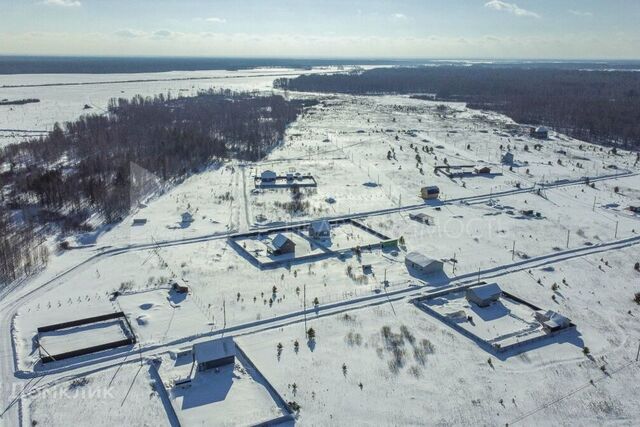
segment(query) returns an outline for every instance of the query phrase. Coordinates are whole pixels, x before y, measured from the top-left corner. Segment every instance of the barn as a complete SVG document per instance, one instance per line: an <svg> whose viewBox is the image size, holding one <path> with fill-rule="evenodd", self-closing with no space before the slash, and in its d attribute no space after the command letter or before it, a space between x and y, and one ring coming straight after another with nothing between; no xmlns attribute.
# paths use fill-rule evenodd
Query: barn
<svg viewBox="0 0 640 427"><path fill-rule="evenodd" d="M197 371L204 371L216 368L222 366L235 363L236 353L236 346L232 337L225 337L219 339L198 343L193 345L193 360L197 367Z"/></svg>
<svg viewBox="0 0 640 427"><path fill-rule="evenodd" d="M470 287L466 289L465 296L468 302L472 302L476 304L480 307L487 307L493 303L493 302L498 301L502 293L500 287L495 283L494 283Z"/></svg>
<svg viewBox="0 0 640 427"><path fill-rule="evenodd" d="M413 270L425 274L429 274L441 272L443 271L443 262L435 259L430 258L418 252L409 252L405 258L405 264L409 270Z"/></svg>

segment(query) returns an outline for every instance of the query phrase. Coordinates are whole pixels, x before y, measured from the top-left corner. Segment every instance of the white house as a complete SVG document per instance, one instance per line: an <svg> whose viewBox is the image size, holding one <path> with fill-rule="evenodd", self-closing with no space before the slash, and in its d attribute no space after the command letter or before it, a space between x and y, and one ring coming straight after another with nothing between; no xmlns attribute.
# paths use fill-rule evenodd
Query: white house
<svg viewBox="0 0 640 427"><path fill-rule="evenodd" d="M441 272L443 271L443 262L435 259L430 258L420 253L416 252L409 252L405 258L405 264L408 268L424 274L429 274Z"/></svg>
<svg viewBox="0 0 640 427"><path fill-rule="evenodd" d="M226 337L217 339L195 344L193 346L193 360L197 367L197 371L203 371L234 363L236 355L236 346L232 337Z"/></svg>

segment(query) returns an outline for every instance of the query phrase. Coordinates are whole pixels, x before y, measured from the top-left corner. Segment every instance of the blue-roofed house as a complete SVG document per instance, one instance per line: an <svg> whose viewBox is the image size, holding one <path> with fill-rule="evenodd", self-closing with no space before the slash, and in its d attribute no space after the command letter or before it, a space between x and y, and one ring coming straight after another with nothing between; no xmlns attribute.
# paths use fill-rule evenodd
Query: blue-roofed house
<svg viewBox="0 0 640 427"><path fill-rule="evenodd" d="M290 239L283 234L280 233L275 236L267 246L268 252L273 255L280 255L295 252L295 243Z"/></svg>
<svg viewBox="0 0 640 427"><path fill-rule="evenodd" d="M331 226L329 222L325 220L319 220L311 223L309 227L309 236L314 239L327 239L331 238Z"/></svg>

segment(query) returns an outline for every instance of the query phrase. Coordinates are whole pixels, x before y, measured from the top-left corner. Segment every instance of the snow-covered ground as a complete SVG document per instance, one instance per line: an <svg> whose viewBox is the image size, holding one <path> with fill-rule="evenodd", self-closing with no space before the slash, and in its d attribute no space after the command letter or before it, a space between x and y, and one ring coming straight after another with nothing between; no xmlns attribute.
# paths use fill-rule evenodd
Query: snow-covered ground
<svg viewBox="0 0 640 427"><path fill-rule="evenodd" d="M20 384L19 391L3 389L0 424L34 420L47 425L64 425L72 415L93 414L97 420L113 405L90 399L62 414L56 410L75 403L31 396L28 389L59 390L70 375L91 379L84 387L122 379L120 398L136 403L138 410L114 409L124 423L157 425L173 422L150 386L148 366L126 385L122 373L139 370L131 358L163 358L167 351L225 332L232 334L263 375L287 401L301 405L297 422L303 425L495 425L499 424L548 425L638 424L639 363L634 362L640 336L640 307L632 300L640 285L640 273L633 269L640 256L640 217L626 208L640 205L640 181L635 153L610 154L608 150L553 133L546 142L508 133L514 122L499 114L469 110L461 103L442 104L400 96L291 95L320 97L321 103L305 112L288 130L285 140L261 162L214 164L145 203L120 224L92 233L68 237L74 249L54 256L48 268L4 293L0 301L3 335L2 380ZM110 97L165 92L192 94L199 88L218 87L270 90L272 80L288 70L257 70L232 72L165 73L132 78L164 81L128 82L133 76L5 76L0 85L33 86L0 88L0 98L46 96L40 104L27 104L0 118L0 129L15 121L26 129L49 128L53 121L74 119L88 100L103 107ZM454 285L480 280L496 281L503 289L543 309L553 309L570 318L577 328L537 342L517 354L488 352L472 340L410 303L410 299ZM325 218L351 216L384 235L403 238L399 248L287 263L280 268L260 270L227 242L229 234ZM33 339L37 326L123 310L139 342L135 346L41 366ZM233 424L251 424L274 409L251 380L236 372L225 373L234 378L228 400L216 400L215 411L227 414ZM293 171L313 174L319 186L302 192L307 209L292 216L283 206L293 199L290 189L254 189L254 176L267 169L282 173ZM443 274L426 276L407 271L403 255L415 250L445 262ZM446 161L451 165L487 165L498 175L450 178L433 170ZM345 226L335 229L332 241L342 247L368 243ZM243 418L241 408L231 402L258 398L267 410ZM439 185L441 200L424 202L419 196L421 186ZM506 332L512 326L495 323L483 321L483 332ZM189 294L176 294L168 289L173 279L189 287ZM299 256L314 250L304 238L298 235ZM408 217L423 212L435 219L431 226ZM516 157L512 168L500 162L507 149ZM305 325L316 329L315 343L305 340ZM34 84L89 82L79 86L38 86ZM519 309L505 305L510 314L526 317ZM49 372L36 386L33 375ZM148 220L144 225L132 225L134 217ZM112 302L108 296L116 290L121 294ZM105 78L120 83L95 84Z"/></svg>
<svg viewBox="0 0 640 427"><path fill-rule="evenodd" d="M151 374L149 364L129 363L74 378L56 382L43 389L36 388L24 397L23 407L28 418L24 419L24 425L60 425L78 425L107 426L120 425L165 426L171 425L160 395L162 386Z"/></svg>

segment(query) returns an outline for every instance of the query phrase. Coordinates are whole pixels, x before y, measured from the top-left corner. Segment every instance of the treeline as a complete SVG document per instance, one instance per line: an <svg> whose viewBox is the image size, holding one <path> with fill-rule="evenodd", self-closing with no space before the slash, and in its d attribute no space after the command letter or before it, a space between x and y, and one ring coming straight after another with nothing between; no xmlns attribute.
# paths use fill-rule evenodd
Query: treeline
<svg viewBox="0 0 640 427"><path fill-rule="evenodd" d="M47 246L43 242L43 237L37 234L36 228L32 227L28 224L17 224L11 221L9 213L6 208L0 206L0 284L14 280L19 277L30 274L48 262L49 256L49 251Z"/></svg>
<svg viewBox="0 0 640 427"><path fill-rule="evenodd" d="M30 103L36 103L40 102L40 100L36 98L25 98L27 99L11 100L6 99L0 100L0 106L15 105L22 105Z"/></svg>
<svg viewBox="0 0 640 427"><path fill-rule="evenodd" d="M64 230L91 229L86 221L92 214L99 214L106 223L117 221L128 213L131 205L132 185L136 185L135 171L147 171L166 181L179 179L214 161L230 158L256 160L262 157L282 139L286 128L303 110L305 103L301 101L288 101L280 96L258 96L227 91L204 91L194 97L173 99L163 94L152 98L115 99L110 101L107 115L86 115L73 122L58 125L45 137L5 147L0 153L0 165L6 165L0 177L3 187L0 205L20 214L21 222L27 221L34 226L56 224ZM16 235L17 231L8 220L6 232ZM12 239L12 252L20 249L18 240ZM26 236L21 240L31 240Z"/></svg>
<svg viewBox="0 0 640 427"><path fill-rule="evenodd" d="M560 132L591 142L603 144L616 144L626 148L640 149L640 73L631 71L585 71L568 69L472 66L444 66L434 67L372 69L361 73L325 75L305 75L292 79L279 79L274 82L277 87L289 90L357 94L378 94L387 93L414 94L418 93L435 94L437 100L466 102L470 108L486 109L506 114L517 122L549 126Z"/></svg>

